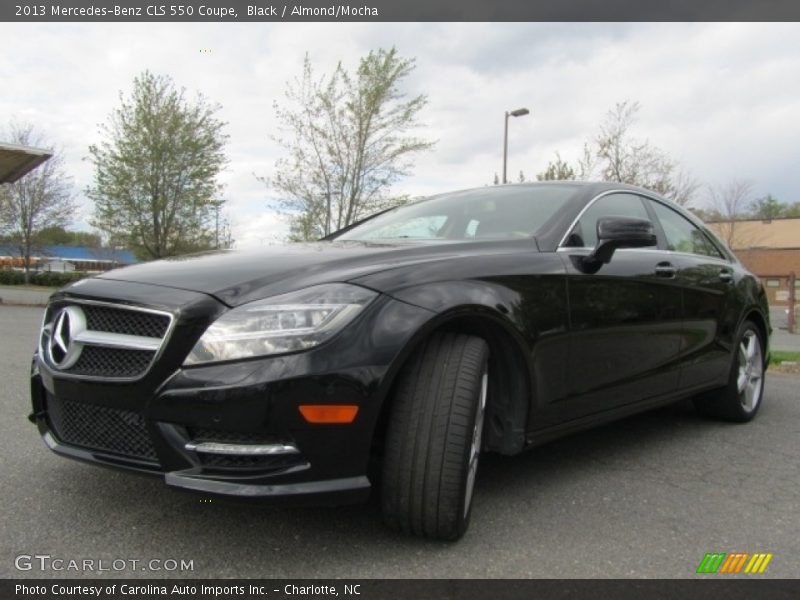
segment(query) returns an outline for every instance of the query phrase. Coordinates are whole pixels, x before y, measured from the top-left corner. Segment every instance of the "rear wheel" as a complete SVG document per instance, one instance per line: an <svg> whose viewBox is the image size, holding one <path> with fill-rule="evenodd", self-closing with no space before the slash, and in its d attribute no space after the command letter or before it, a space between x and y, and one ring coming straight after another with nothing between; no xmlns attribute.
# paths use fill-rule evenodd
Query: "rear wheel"
<svg viewBox="0 0 800 600"><path fill-rule="evenodd" d="M757 328L752 322L746 321L740 329L728 383L725 387L703 395L693 400L699 412L707 416L738 422L750 421L757 413L761 405L763 393L765 368L763 341Z"/></svg>
<svg viewBox="0 0 800 600"><path fill-rule="evenodd" d="M488 364L489 350L485 341L477 337L453 333L438 333L430 337L405 367L399 378L392 404L383 465L382 490L382 508L385 521L390 527L418 535L437 539L454 540L462 536L468 526L481 446L489 381Z"/></svg>

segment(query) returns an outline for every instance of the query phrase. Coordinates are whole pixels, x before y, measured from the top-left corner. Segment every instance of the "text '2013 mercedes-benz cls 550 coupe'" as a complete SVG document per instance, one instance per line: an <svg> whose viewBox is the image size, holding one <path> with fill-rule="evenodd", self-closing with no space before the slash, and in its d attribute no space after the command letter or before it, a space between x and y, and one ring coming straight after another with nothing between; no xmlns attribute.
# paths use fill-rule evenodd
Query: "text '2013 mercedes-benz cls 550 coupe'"
<svg viewBox="0 0 800 600"><path fill-rule="evenodd" d="M337 503L364 500L375 487L389 526L437 539L458 539L468 526L479 457L483 451L511 455L564 434L691 396L701 414L736 421L751 420L761 405L770 329L764 289L733 255L695 216L647 190L621 184L561 182L499 186L444 194L386 211L316 242L248 251L224 251L130 266L80 281L51 296L31 371L32 415L47 445L58 454L98 464L161 475L168 485L201 493L261 499Z"/></svg>

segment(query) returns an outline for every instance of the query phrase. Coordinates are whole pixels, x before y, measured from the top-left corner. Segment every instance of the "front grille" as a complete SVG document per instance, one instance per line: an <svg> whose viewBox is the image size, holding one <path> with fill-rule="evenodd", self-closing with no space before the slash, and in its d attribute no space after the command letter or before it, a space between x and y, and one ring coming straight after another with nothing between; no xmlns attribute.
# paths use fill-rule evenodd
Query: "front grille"
<svg viewBox="0 0 800 600"><path fill-rule="evenodd" d="M91 375L97 377L134 377L145 372L153 357L153 353L148 350L129 350L125 348L103 348L99 346L86 346L77 362L64 372L73 375Z"/></svg>
<svg viewBox="0 0 800 600"><path fill-rule="evenodd" d="M142 377L150 367L157 354L159 345L164 343L172 321L171 314L121 305L112 305L87 301L59 300L48 307L41 339L42 356L48 359L48 364L64 374L83 377L98 377L110 379L136 379ZM77 312L75 320L78 328L76 335L81 340L82 348L76 362L65 368L58 363L70 364L61 358L67 353L56 347L53 357L46 352L59 320L59 315L70 310ZM62 338L65 327L59 327ZM82 335L89 336L89 340L78 336ZM95 333L96 340L90 338Z"/></svg>
<svg viewBox="0 0 800 600"><path fill-rule="evenodd" d="M143 417L135 412L60 399L47 395L47 411L50 425L56 437L64 443L123 456L157 462L157 456Z"/></svg>
<svg viewBox="0 0 800 600"><path fill-rule="evenodd" d="M87 327L91 330L149 337L161 338L165 336L171 320L167 315L136 311L112 307L89 305L82 305L86 317Z"/></svg>
<svg viewBox="0 0 800 600"><path fill-rule="evenodd" d="M144 350L137 350L113 348L107 348L95 346L85 346L76 364L65 372L75 375L85 375L115 378L124 378L135 377L145 371L153 357L153 352Z"/></svg>

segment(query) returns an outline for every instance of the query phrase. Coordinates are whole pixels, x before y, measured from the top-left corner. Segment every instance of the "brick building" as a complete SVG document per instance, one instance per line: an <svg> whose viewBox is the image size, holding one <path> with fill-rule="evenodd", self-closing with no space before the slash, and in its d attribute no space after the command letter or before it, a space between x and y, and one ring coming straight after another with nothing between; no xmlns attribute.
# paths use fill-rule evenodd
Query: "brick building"
<svg viewBox="0 0 800 600"><path fill-rule="evenodd" d="M749 220L726 222L707 223L708 227L729 245L743 264L761 279L767 291L771 305L787 305L789 298L789 275L793 272L800 278L800 218L780 218L768 220ZM796 278L795 285L795 301L800 301L800 284Z"/></svg>

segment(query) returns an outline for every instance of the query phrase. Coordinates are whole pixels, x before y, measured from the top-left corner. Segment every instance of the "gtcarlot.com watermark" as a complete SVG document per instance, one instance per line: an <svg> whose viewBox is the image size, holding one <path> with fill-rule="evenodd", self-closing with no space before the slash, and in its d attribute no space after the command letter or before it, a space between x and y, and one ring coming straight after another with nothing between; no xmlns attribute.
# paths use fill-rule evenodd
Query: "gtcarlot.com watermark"
<svg viewBox="0 0 800 600"><path fill-rule="evenodd" d="M194 560L166 558L141 559L129 558L82 558L78 559L59 557L46 554L20 554L15 557L14 566L19 571L52 572L70 572L93 573L136 571L157 572L187 572L194 571Z"/></svg>

